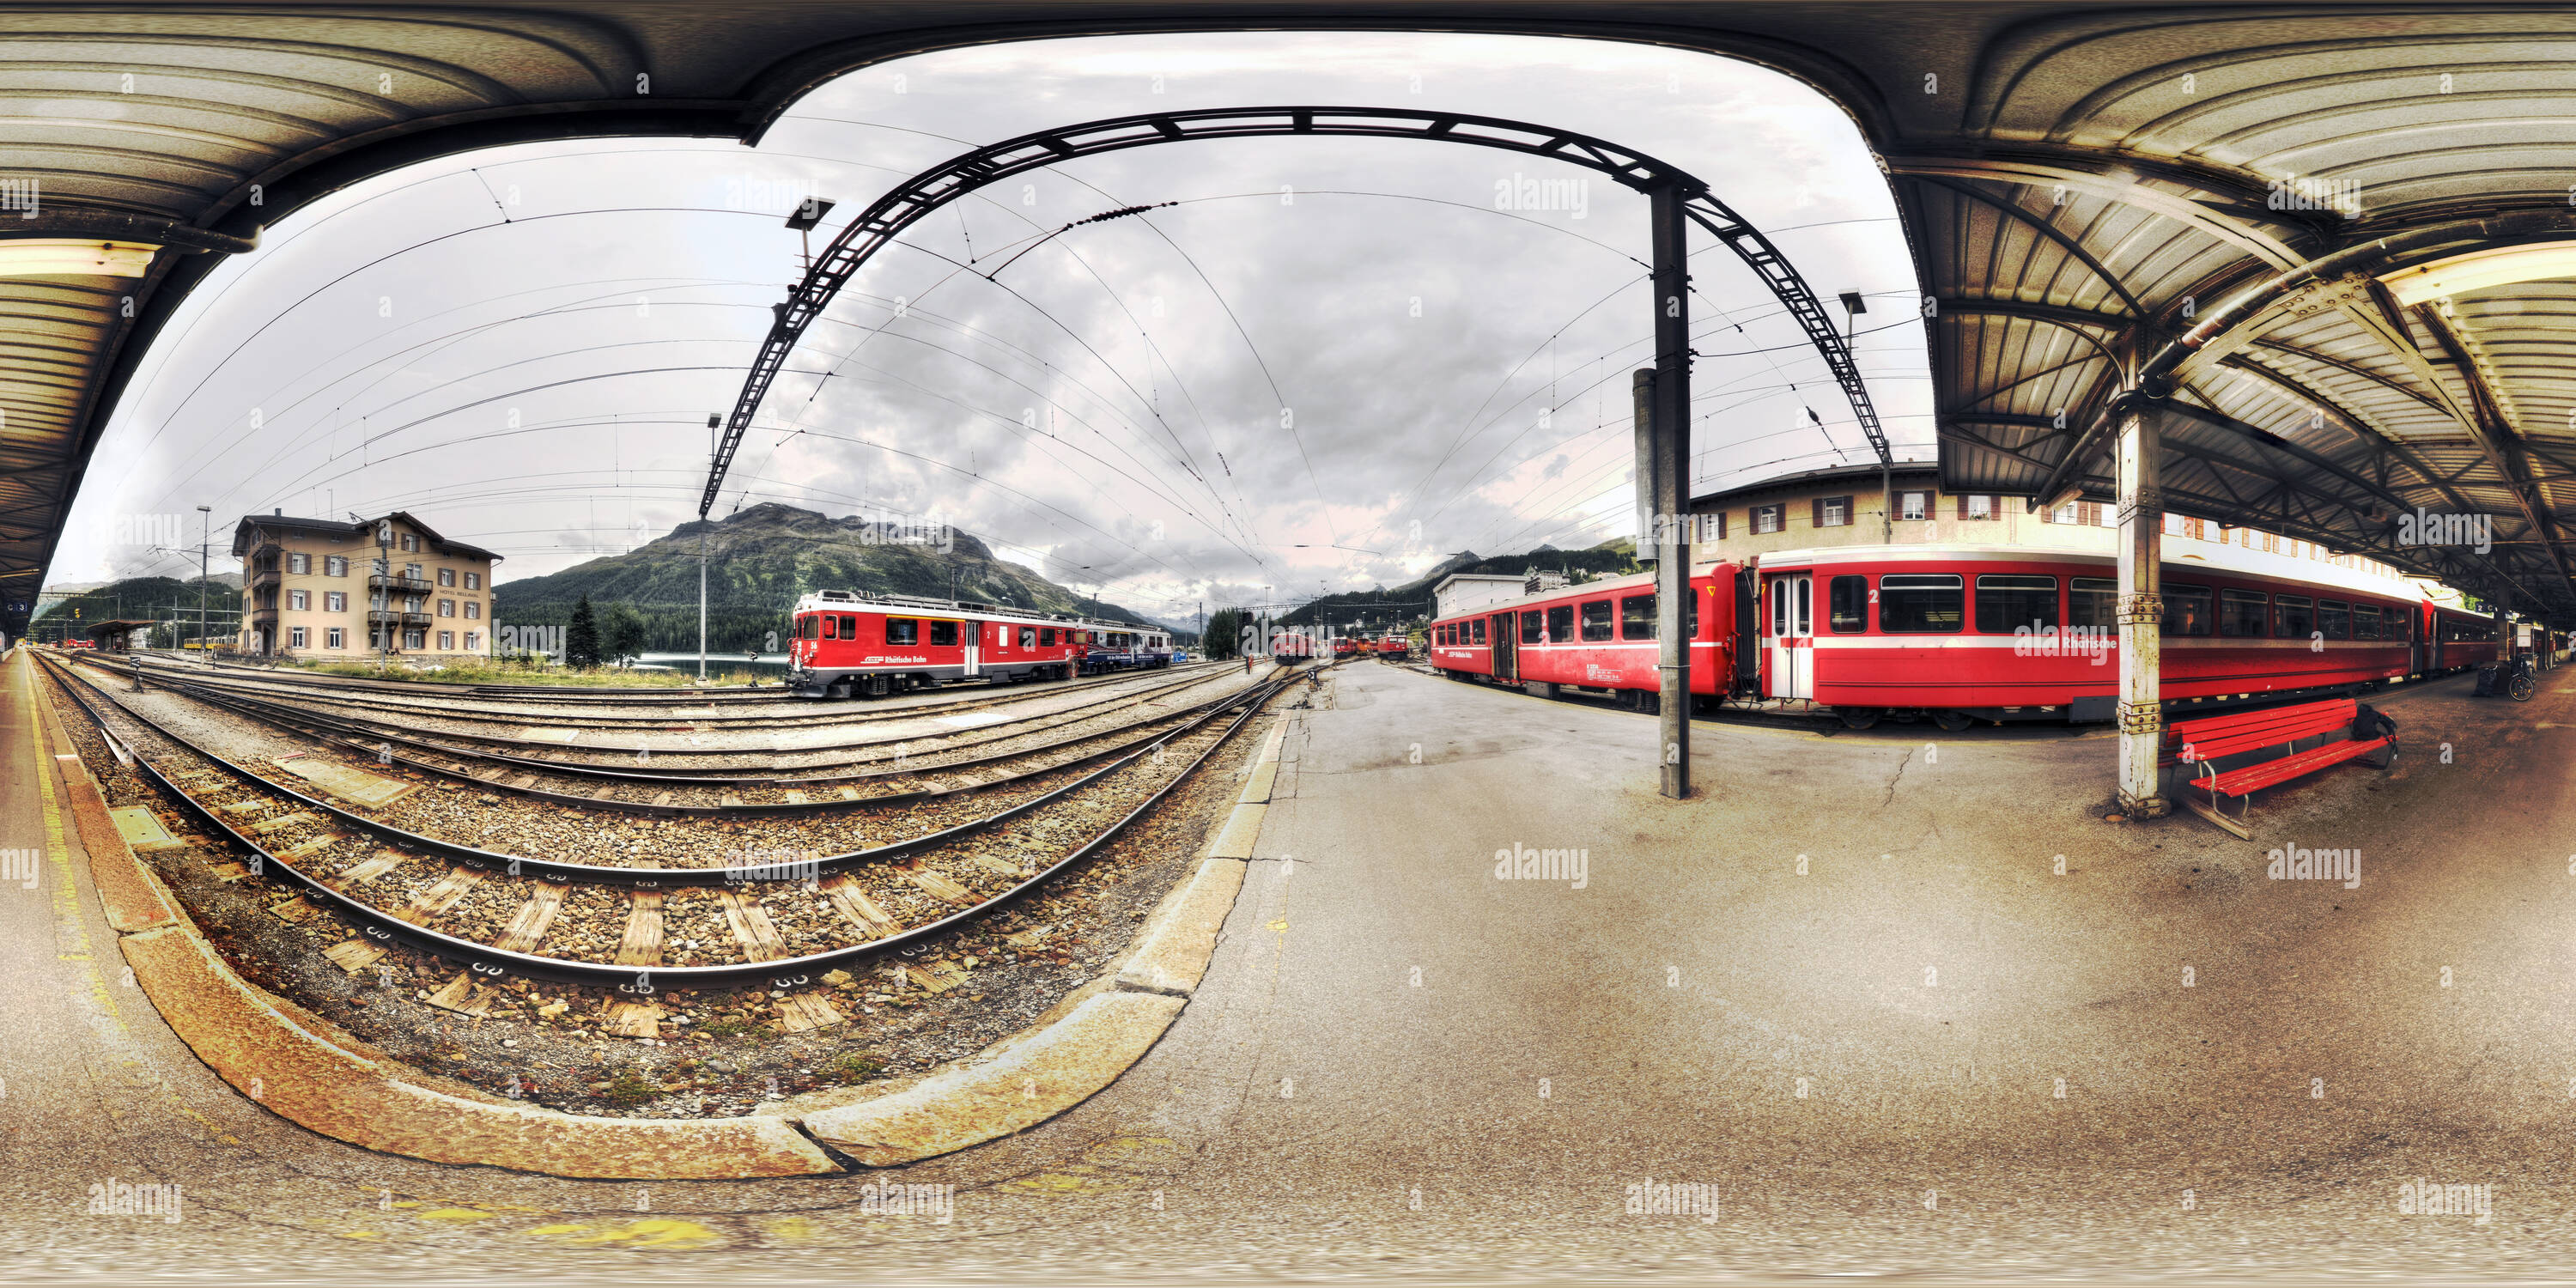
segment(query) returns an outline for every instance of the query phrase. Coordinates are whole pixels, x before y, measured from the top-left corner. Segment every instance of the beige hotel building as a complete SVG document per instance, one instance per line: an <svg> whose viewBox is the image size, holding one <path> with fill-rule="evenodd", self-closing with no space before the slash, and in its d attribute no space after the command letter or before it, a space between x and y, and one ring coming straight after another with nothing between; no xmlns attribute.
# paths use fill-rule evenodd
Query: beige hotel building
<svg viewBox="0 0 2576 1288"><path fill-rule="evenodd" d="M400 511L369 522L288 517L280 513L245 517L238 523L231 552L243 561L245 604L240 647L247 653L353 659L385 654L430 659L492 656L491 569L500 557L480 548L445 539L414 516Z"/></svg>

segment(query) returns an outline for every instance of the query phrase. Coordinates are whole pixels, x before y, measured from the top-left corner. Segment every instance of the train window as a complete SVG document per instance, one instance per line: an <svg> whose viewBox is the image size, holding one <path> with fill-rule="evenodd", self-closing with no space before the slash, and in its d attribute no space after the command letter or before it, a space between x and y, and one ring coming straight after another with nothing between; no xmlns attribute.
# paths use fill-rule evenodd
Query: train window
<svg viewBox="0 0 2576 1288"><path fill-rule="evenodd" d="M1477 618L1468 623L1470 646L1484 646L1488 644L1486 621L1482 618Z"/></svg>
<svg viewBox="0 0 2576 1288"><path fill-rule="evenodd" d="M1964 628L1965 616L1963 579L1956 575L1918 574L1889 574L1880 578L1880 632L1885 633L1958 633Z"/></svg>
<svg viewBox="0 0 2576 1288"><path fill-rule="evenodd" d="M1770 634L1774 637L1786 637L1789 633L1788 602L1785 582L1775 579L1768 584L1770 611Z"/></svg>
<svg viewBox="0 0 2576 1288"><path fill-rule="evenodd" d="M951 621L935 621L931 624L931 636L930 643L934 646L955 646L958 642L958 623Z"/></svg>
<svg viewBox="0 0 2576 1288"><path fill-rule="evenodd" d="M2118 582L2114 579L2078 577L2070 579L2068 601L2068 626L2106 632L2116 631L2117 625Z"/></svg>
<svg viewBox="0 0 2576 1288"><path fill-rule="evenodd" d="M1586 601L1581 606L1582 625L1581 632L1583 640L1587 642L1606 641L1612 639L1612 606L1609 600Z"/></svg>
<svg viewBox="0 0 2576 1288"><path fill-rule="evenodd" d="M807 640L819 639L820 624L823 619L820 615L809 615L801 622L801 637Z"/></svg>
<svg viewBox="0 0 2576 1288"><path fill-rule="evenodd" d="M1573 609L1571 605L1558 605L1546 609L1546 641L1552 643L1572 642L1573 637Z"/></svg>
<svg viewBox="0 0 2576 1288"><path fill-rule="evenodd" d="M1699 627L1700 618L1697 594L1690 594L1685 597L1684 639L1698 639Z"/></svg>
<svg viewBox="0 0 2576 1288"><path fill-rule="evenodd" d="M1625 640L1654 640L1657 636L1657 597L1652 594L1622 598L1620 602L1621 638Z"/></svg>
<svg viewBox="0 0 2576 1288"><path fill-rule="evenodd" d="M826 616L822 619L823 627L822 639L835 639L840 638L837 629L838 618L833 616Z"/></svg>
<svg viewBox="0 0 2576 1288"><path fill-rule="evenodd" d="M2274 634L2275 638L2307 639L2315 629L2313 601L2303 596L2280 595L2275 598L2273 617Z"/></svg>
<svg viewBox="0 0 2576 1288"><path fill-rule="evenodd" d="M1030 649L1036 647L1036 628L1024 626L1019 628L1019 648Z"/></svg>
<svg viewBox="0 0 2576 1288"><path fill-rule="evenodd" d="M2167 584L2160 589L2164 603L2160 634L2185 637L2206 637L2213 634L2214 619L2211 589L2201 586Z"/></svg>
<svg viewBox="0 0 2576 1288"><path fill-rule="evenodd" d="M848 640L855 640L859 638L858 617L854 614L844 614L840 616L841 630L841 638Z"/></svg>
<svg viewBox="0 0 2576 1288"><path fill-rule="evenodd" d="M2382 638L2382 619L2381 610L2377 605L2362 604L2355 606L2352 612L2352 638L2356 640L2378 640Z"/></svg>
<svg viewBox="0 0 2576 1288"><path fill-rule="evenodd" d="M2344 640L2352 638L2349 605L2341 601L2319 600L2317 608L2316 630L2327 640Z"/></svg>
<svg viewBox="0 0 2576 1288"><path fill-rule="evenodd" d="M1832 578L1829 588L1829 626L1834 633L1865 633L1867 629L1867 578L1859 575L1845 575Z"/></svg>
<svg viewBox="0 0 2576 1288"><path fill-rule="evenodd" d="M1520 613L1520 643L1535 644L1542 642L1542 618L1539 610L1528 610Z"/></svg>
<svg viewBox="0 0 2576 1288"><path fill-rule="evenodd" d="M1056 644L1056 628L1040 628L1039 643L1040 647L1050 647Z"/></svg>
<svg viewBox="0 0 2576 1288"><path fill-rule="evenodd" d="M2021 575L1980 575L1976 580L1976 630L1989 634L2011 634L2025 626L2035 632L2059 625L2057 579L2047 576Z"/></svg>
<svg viewBox="0 0 2576 1288"><path fill-rule="evenodd" d="M2219 636L2235 638L2259 638L2266 635L2267 598L2263 593L2232 588L2221 591L2219 606Z"/></svg>
<svg viewBox="0 0 2576 1288"><path fill-rule="evenodd" d="M885 620L886 636L886 643L890 645L913 645L918 643L920 621L913 619L903 619L889 618Z"/></svg>

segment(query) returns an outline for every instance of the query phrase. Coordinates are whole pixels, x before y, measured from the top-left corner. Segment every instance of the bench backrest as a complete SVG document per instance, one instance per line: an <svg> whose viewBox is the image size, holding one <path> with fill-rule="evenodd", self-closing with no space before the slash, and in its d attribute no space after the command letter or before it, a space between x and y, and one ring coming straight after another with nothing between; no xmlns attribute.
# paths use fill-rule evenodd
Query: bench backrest
<svg viewBox="0 0 2576 1288"><path fill-rule="evenodd" d="M2347 697L2255 711L2224 714L2177 722L2170 727L2184 761L2209 760L2332 732L2347 732L2356 716L2357 703Z"/></svg>

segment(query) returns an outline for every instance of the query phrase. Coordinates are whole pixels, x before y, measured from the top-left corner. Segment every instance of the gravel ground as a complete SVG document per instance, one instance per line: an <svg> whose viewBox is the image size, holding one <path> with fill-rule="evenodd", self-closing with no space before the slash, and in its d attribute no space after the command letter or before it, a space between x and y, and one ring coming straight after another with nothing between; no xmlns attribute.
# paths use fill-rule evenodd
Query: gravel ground
<svg viewBox="0 0 2576 1288"><path fill-rule="evenodd" d="M456 965L398 948L356 973L343 972L319 951L358 932L328 909L294 925L269 913L286 891L260 875L227 882L218 872L243 857L209 841L148 856L219 951L256 984L292 998L414 1066L574 1112L666 1116L743 1114L768 1098L835 1084L917 1076L1016 1031L1124 952L1139 921L1183 875L1239 789L1233 770L1253 753L1274 717L1256 716L1201 774L1098 854L1013 906L854 972L827 972L818 988L846 1022L788 1033L777 994L750 990L666 991L658 1038L609 1037L602 1029L611 1005L631 999L611 991L505 980L486 1016L471 1019L427 1005L426 997L461 973ZM923 861L982 898L1015 884L1017 879L972 861L975 853L1022 862L1051 857L1127 808L1164 773L1145 761L1084 794L1080 822L1055 816L1015 821L973 843L925 856ZM740 959L714 888L672 889L664 905L665 960L672 964ZM614 957L624 921L625 893L575 887L543 946L593 961ZM173 809L108 756L83 710L55 695L65 723L113 804L152 803L184 833ZM759 895L792 952L847 930L812 894L784 886ZM491 875L438 922L442 930L497 929L524 898L527 882ZM872 898L907 925L955 911L892 868L861 877ZM446 864L417 857L348 892L380 906L399 907L444 876ZM296 861L317 874L338 874L383 848L347 841ZM962 972L962 982L933 993L899 968ZM322 833L308 825L276 832L278 850ZM1172 752L1182 763L1216 733L1210 729ZM267 806L244 814L253 820L292 812Z"/></svg>

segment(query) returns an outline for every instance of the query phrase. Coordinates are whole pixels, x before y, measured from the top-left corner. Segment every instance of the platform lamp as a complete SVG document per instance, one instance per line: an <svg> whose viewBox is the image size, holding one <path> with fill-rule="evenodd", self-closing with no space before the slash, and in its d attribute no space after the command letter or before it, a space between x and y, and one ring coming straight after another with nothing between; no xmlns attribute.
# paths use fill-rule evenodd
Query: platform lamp
<svg viewBox="0 0 2576 1288"><path fill-rule="evenodd" d="M833 201L816 197L807 197L785 221L786 227L799 232L804 268L810 272L812 264L810 249L810 234L835 205Z"/></svg>

